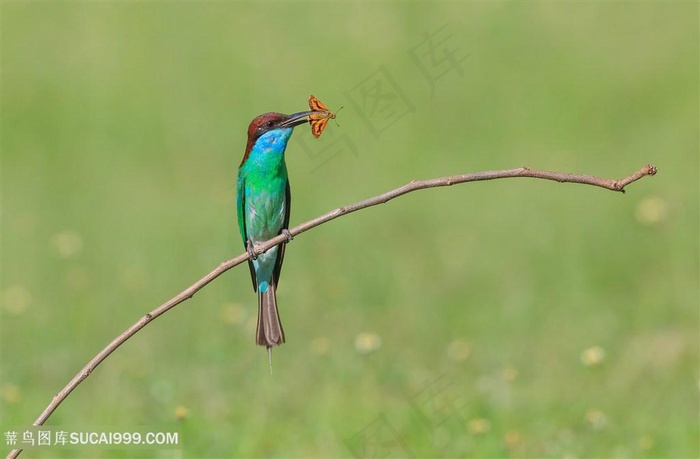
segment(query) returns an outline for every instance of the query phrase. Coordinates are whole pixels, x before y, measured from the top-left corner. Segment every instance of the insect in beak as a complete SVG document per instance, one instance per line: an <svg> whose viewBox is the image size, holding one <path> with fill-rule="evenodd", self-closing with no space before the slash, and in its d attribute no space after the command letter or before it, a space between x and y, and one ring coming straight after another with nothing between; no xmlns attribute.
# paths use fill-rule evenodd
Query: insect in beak
<svg viewBox="0 0 700 459"><path fill-rule="evenodd" d="M329 119L336 119L336 114L329 110L327 106L314 96L310 94L309 101L309 106L311 110L310 114L308 117L312 133L317 139L321 134L327 125Z"/></svg>

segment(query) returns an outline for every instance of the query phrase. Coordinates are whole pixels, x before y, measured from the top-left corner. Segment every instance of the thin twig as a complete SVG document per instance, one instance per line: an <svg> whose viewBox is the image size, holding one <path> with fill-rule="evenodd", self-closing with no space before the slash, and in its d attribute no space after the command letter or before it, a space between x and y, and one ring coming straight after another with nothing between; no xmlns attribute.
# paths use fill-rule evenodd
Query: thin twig
<svg viewBox="0 0 700 459"><path fill-rule="evenodd" d="M624 192L625 187L645 176L655 175L657 171L655 166L649 164L626 178L618 180L605 179L593 176L561 173L524 168L479 172L420 181L413 181L403 186L377 196L339 208L297 226L288 231L293 237L336 218L363 209L387 202L395 198L414 191L429 188L448 186L461 183L507 178L526 177L563 182L586 184L600 187L613 191ZM32 425L41 426L77 386L90 375L99 364L126 341L155 319L192 296L226 271L248 260L248 252L221 263L218 267L183 291L144 316L112 341L87 363L53 399ZM254 247L255 254L260 254L281 243L287 241L287 235L282 234ZM14 449L5 458L14 459L21 453L22 449Z"/></svg>

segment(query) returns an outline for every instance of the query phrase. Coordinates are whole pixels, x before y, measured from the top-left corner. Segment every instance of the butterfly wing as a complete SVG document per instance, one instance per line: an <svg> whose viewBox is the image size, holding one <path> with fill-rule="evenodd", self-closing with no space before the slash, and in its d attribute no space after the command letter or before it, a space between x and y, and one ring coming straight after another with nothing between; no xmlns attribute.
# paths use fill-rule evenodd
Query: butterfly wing
<svg viewBox="0 0 700 459"><path fill-rule="evenodd" d="M327 106L314 96L310 94L309 101L309 106L311 110L316 111L329 111Z"/></svg>
<svg viewBox="0 0 700 459"><path fill-rule="evenodd" d="M327 124L329 119L333 119L336 117L335 113L331 112L326 105L314 96L310 94L309 101L309 108L316 113L309 114L309 122L311 126L312 134L317 138L321 135Z"/></svg>
<svg viewBox="0 0 700 459"><path fill-rule="evenodd" d="M318 138L322 133L326 126L328 122L328 117L322 117L324 118L310 119L311 130L314 137Z"/></svg>

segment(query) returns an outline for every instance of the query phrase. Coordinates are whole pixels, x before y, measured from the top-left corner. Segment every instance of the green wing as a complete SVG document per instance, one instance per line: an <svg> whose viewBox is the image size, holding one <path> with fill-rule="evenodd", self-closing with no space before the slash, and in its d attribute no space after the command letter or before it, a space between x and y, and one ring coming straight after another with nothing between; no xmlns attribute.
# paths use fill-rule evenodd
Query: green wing
<svg viewBox="0 0 700 459"><path fill-rule="evenodd" d="M244 248L247 248L248 233L247 231L245 217L245 179L239 174L237 185L237 216L239 228L243 243ZM257 284L254 266L252 260L248 259L248 263L254 292L257 291Z"/></svg>

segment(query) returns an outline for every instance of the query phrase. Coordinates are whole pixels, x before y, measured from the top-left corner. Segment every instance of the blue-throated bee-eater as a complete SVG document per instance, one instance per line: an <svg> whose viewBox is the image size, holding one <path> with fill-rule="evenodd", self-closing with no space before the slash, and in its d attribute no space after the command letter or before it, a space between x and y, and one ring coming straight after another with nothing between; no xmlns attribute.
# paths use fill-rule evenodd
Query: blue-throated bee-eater
<svg viewBox="0 0 700 459"><path fill-rule="evenodd" d="M245 248L251 255L249 266L254 289L258 295L258 315L256 335L256 344L269 348L285 343L285 336L280 320L277 306L276 293L285 251L284 243L254 257L253 249L255 245L268 240L282 233L288 233L291 201L290 188L284 154L289 139L293 132L294 127L308 122L312 111L307 111L289 115L272 112L263 114L253 119L248 128L248 140L244 156L238 170L237 187L237 215L239 228Z"/></svg>

